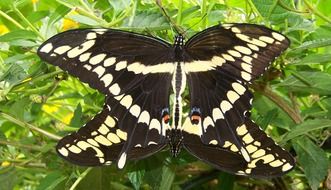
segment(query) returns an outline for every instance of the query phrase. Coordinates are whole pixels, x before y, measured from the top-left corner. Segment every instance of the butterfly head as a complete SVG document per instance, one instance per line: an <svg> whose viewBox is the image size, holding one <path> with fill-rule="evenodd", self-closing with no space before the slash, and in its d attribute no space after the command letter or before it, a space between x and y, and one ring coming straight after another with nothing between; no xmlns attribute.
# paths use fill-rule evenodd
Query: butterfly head
<svg viewBox="0 0 331 190"><path fill-rule="evenodd" d="M183 138L181 131L177 129L171 129L167 136L170 148L170 151L173 157L177 157L180 152L182 146Z"/></svg>
<svg viewBox="0 0 331 190"><path fill-rule="evenodd" d="M176 47L180 47L184 45L184 36L180 34L175 36L174 45Z"/></svg>

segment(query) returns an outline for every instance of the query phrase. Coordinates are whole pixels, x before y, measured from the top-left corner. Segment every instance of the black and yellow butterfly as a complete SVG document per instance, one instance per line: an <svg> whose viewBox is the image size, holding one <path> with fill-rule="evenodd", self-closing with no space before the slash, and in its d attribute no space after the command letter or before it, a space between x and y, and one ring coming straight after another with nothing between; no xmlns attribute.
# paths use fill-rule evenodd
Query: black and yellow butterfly
<svg viewBox="0 0 331 190"><path fill-rule="evenodd" d="M209 28L193 36L185 44L183 36L176 36L173 46L160 39L139 34L113 29L80 29L63 32L51 38L42 44L38 50L38 55L44 60L63 69L106 95L104 109L82 128L60 140L57 146L58 153L67 160L78 165L91 166L108 165L116 161L119 168L123 168L127 160L141 159L155 153L169 145L173 156L177 156L182 146L193 155L217 168L231 173L256 177L273 177L285 174L294 167L294 159L290 154L279 146L260 129L249 117L253 95L249 90L247 84L261 75L275 58L289 46L289 40L279 33L262 26L250 24L224 24ZM190 97L190 112L186 118L182 112L182 94L187 85ZM170 108L169 97L173 93L173 106Z"/></svg>

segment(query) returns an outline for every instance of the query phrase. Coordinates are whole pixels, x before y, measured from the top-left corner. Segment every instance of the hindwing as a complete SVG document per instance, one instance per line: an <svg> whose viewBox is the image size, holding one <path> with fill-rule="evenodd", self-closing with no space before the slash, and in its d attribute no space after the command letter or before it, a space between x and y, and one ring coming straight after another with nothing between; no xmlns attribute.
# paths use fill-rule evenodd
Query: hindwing
<svg viewBox="0 0 331 190"><path fill-rule="evenodd" d="M124 167L126 160L133 160L142 158L150 155L161 149L166 145L165 130L169 125L162 120L162 110L169 107L168 103L169 93L169 85L166 81L170 81L164 73L162 76L149 76L139 85L127 91L128 93L113 97L108 96L103 110L84 126L77 131L67 136L60 140L57 146L57 150L65 159L78 165L93 166L109 164L115 160L119 168ZM161 87L154 89L157 85L164 85Z"/></svg>
<svg viewBox="0 0 331 190"><path fill-rule="evenodd" d="M200 137L196 131L193 130L198 127L191 124L188 118L183 126L184 146L188 151L198 158L208 163L221 170L238 175L247 175L245 176L264 178L277 177L283 175L293 169L295 162L293 158L289 153L279 146L269 137L253 122L250 119L246 118L244 123L236 128L236 133L243 146L239 148L234 141L229 138L220 142L215 139L210 141L209 144L202 143ZM204 135L213 135L210 131ZM242 148L246 149L243 153Z"/></svg>

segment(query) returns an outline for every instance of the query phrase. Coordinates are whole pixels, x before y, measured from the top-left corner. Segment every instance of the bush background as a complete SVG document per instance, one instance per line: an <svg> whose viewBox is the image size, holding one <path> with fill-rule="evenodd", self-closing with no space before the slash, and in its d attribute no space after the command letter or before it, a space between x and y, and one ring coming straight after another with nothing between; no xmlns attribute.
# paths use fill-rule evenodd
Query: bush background
<svg viewBox="0 0 331 190"><path fill-rule="evenodd" d="M331 47L331 0L173 0L163 0L162 5L176 25L187 31L188 36L218 23L252 23L265 25L288 36L292 43L290 48L274 62L265 75L251 85L255 98L253 103L252 118L276 141L291 152L297 160L297 166L292 172L280 178L265 180L230 175L214 169L183 151L178 159L172 159L168 151L163 151L141 161L130 161L123 170L118 170L116 166L92 168L85 168L72 165L57 157L54 148L57 140L66 134L79 128L101 109L104 96L59 69L41 61L36 54L36 50L41 43L53 35L72 28L97 27L108 27L137 32L159 37L172 42L175 32L155 1L151 0L132 1L128 0L102 0L98 1L88 0L0 0L0 170L0 189L36 189L40 190L69 189L201 189L331 189L330 151L331 147Z"/></svg>

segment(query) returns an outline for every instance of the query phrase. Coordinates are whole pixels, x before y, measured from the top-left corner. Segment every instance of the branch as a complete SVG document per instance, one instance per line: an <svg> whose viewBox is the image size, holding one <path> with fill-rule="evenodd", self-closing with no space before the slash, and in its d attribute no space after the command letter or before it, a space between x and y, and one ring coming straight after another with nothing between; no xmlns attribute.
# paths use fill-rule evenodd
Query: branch
<svg viewBox="0 0 331 190"><path fill-rule="evenodd" d="M0 116L24 128L26 128L32 131L35 131L44 135L52 139L56 140L60 140L61 138L60 136L56 135L44 130L37 127L33 125L23 121L17 119L12 116L2 112L0 112Z"/></svg>
<svg viewBox="0 0 331 190"><path fill-rule="evenodd" d="M272 90L269 86L264 85L256 83L255 82L252 86L253 89L261 93L272 101L286 113L287 113L290 118L297 124L302 123L303 120L300 115L295 109L288 105L290 104L284 100L283 99L283 98L274 92Z"/></svg>

